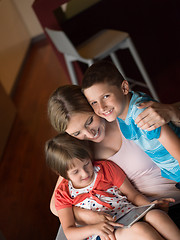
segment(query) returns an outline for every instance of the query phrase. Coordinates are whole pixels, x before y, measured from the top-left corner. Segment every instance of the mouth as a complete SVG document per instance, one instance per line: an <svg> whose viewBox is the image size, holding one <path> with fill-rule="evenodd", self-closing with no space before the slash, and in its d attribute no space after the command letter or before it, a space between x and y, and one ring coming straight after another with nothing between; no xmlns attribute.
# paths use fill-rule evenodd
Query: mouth
<svg viewBox="0 0 180 240"><path fill-rule="evenodd" d="M96 132L96 135L95 133L94 138L96 138L99 134L99 128Z"/></svg>
<svg viewBox="0 0 180 240"><path fill-rule="evenodd" d="M97 139L98 137L99 139L100 133L100 129L98 127L98 129L93 137L93 140Z"/></svg>
<svg viewBox="0 0 180 240"><path fill-rule="evenodd" d="M86 181L90 179L90 176L87 177L83 179L82 180L82 181Z"/></svg>
<svg viewBox="0 0 180 240"><path fill-rule="evenodd" d="M108 111L104 112L103 111L103 115L107 117L108 116L113 112L113 108Z"/></svg>

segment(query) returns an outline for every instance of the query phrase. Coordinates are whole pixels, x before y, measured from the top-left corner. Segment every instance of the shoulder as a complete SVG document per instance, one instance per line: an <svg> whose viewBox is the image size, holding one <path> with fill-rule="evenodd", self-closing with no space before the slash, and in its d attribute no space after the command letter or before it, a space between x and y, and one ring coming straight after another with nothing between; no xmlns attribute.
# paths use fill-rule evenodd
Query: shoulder
<svg viewBox="0 0 180 240"><path fill-rule="evenodd" d="M110 160L97 160L99 161L95 161L94 164L95 167L99 167L100 168L100 172L101 172L106 175L107 173L108 175L113 177L113 176L118 174L119 175L125 176L124 175L126 174L123 171L117 164Z"/></svg>
<svg viewBox="0 0 180 240"><path fill-rule="evenodd" d="M103 168L106 167L117 166L118 168L118 165L113 162L113 161L105 159L101 159L103 160L98 160L94 161L93 165L94 163L94 166L99 166Z"/></svg>
<svg viewBox="0 0 180 240"><path fill-rule="evenodd" d="M100 169L98 175L98 179L101 179L101 182L108 183L118 187L119 188L122 184L126 178L126 176L122 169L120 167L110 160L101 160L96 162L96 166Z"/></svg>
<svg viewBox="0 0 180 240"><path fill-rule="evenodd" d="M68 192L69 192L68 189L68 180L63 178L63 179L60 183L56 189L55 194L55 195L58 194L63 191Z"/></svg>
<svg viewBox="0 0 180 240"><path fill-rule="evenodd" d="M150 96L145 93L141 92L136 92L132 91L132 96L129 104L129 108L128 115L132 117L135 120L138 115L146 109L138 109L137 107L140 103L149 101L151 101L149 100L154 101Z"/></svg>

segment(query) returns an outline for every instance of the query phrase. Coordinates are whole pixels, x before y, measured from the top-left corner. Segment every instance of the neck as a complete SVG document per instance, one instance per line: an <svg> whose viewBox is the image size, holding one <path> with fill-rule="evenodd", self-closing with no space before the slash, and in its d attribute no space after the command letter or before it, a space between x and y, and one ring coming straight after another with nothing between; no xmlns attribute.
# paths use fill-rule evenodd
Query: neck
<svg viewBox="0 0 180 240"><path fill-rule="evenodd" d="M122 119L123 120L125 120L128 113L129 106L132 95L131 93L128 93L124 99L124 107L122 111L119 115L118 117Z"/></svg>

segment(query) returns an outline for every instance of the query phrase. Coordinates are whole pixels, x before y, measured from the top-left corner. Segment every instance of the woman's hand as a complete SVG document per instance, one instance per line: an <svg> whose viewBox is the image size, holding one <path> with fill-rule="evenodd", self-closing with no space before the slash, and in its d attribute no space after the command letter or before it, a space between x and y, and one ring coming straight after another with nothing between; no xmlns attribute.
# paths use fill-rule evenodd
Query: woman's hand
<svg viewBox="0 0 180 240"><path fill-rule="evenodd" d="M168 212L169 207L169 203L172 203L170 202L174 203L175 201L175 199L171 198L161 198L163 199L156 200L151 203L154 203L155 204L157 208L159 208L167 212Z"/></svg>
<svg viewBox="0 0 180 240"><path fill-rule="evenodd" d="M141 109L143 108L147 108L136 118L135 122L139 128L150 131L155 129L159 127L164 125L170 121L172 121L175 125L179 126L180 120L180 116L179 103L173 104L163 104L156 102L151 101L143 103L142 103L138 106L137 107Z"/></svg>

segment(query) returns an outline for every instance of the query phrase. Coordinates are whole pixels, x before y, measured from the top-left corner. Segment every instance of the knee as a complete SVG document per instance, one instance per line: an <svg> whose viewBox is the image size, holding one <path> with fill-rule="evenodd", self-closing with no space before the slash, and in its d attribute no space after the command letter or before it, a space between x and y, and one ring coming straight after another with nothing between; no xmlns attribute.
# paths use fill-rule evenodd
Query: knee
<svg viewBox="0 0 180 240"><path fill-rule="evenodd" d="M163 217L163 218L168 215L163 211L159 209L154 209L150 211L145 215L144 220L148 222L156 222L157 220L158 219Z"/></svg>
<svg viewBox="0 0 180 240"><path fill-rule="evenodd" d="M149 229L149 224L145 222L138 222L136 223L131 227L134 233L138 236L142 236L143 238L144 234L146 234L148 229Z"/></svg>

